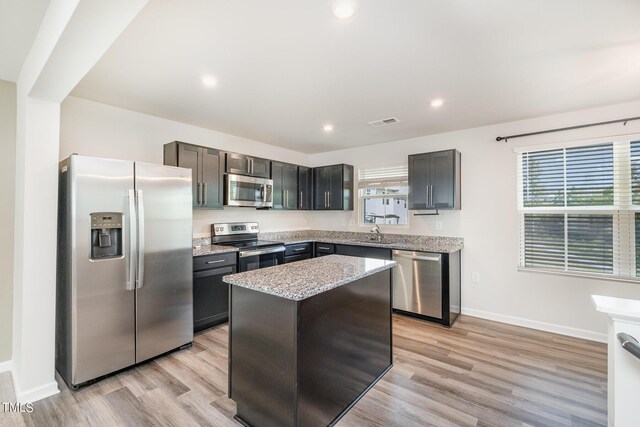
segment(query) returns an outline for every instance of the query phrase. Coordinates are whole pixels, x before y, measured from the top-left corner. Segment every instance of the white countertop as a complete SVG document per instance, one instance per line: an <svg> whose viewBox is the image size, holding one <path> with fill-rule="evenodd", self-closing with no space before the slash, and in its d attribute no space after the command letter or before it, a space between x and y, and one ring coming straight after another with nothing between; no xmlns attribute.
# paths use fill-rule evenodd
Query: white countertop
<svg viewBox="0 0 640 427"><path fill-rule="evenodd" d="M605 313L614 316L638 319L640 320L640 301L638 300L625 299L598 295L592 295L591 297L597 311Z"/></svg>

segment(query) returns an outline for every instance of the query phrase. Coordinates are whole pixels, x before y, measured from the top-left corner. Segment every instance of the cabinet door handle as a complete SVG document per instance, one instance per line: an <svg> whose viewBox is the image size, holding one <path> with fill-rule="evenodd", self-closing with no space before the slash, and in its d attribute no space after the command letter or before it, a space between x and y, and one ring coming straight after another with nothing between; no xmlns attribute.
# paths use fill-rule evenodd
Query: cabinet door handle
<svg viewBox="0 0 640 427"><path fill-rule="evenodd" d="M200 206L201 188L201 183L198 182L197 185L197 189L196 200L197 198L196 205L199 206Z"/></svg>
<svg viewBox="0 0 640 427"><path fill-rule="evenodd" d="M249 172L252 176L254 172L254 164L253 159L249 159L250 170Z"/></svg>
<svg viewBox="0 0 640 427"><path fill-rule="evenodd" d="M207 183L203 183L203 205L207 205Z"/></svg>
<svg viewBox="0 0 640 427"><path fill-rule="evenodd" d="M300 191L299 198L299 208L302 208L302 203L303 205L302 201L303 193L304 192Z"/></svg>
<svg viewBox="0 0 640 427"><path fill-rule="evenodd" d="M289 205L289 191L287 190L285 190L286 197L285 198L286 206L288 209Z"/></svg>

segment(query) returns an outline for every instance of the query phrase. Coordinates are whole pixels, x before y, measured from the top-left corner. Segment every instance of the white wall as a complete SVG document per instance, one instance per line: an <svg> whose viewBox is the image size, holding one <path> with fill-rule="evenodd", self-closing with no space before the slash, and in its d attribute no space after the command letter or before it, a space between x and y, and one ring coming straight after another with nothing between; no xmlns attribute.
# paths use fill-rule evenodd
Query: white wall
<svg viewBox="0 0 640 427"><path fill-rule="evenodd" d="M13 258L15 194L15 158L16 136L16 84L0 80L0 146L2 150L2 156L0 156L0 198L1 202L0 207L0 364L11 359L12 350L13 276Z"/></svg>
<svg viewBox="0 0 640 427"><path fill-rule="evenodd" d="M599 127L502 142L494 141L497 136L634 116L640 109L640 102L595 109L405 140L371 146L307 156L308 155L213 131L76 98L70 96L62 104L60 159L72 153L161 163L163 143L177 140L311 166L344 162L359 168L402 164L406 163L408 154L455 148L462 152L462 211L443 212L437 217L411 217L409 226L394 229L383 225L383 231L429 235L464 236L465 246L463 254L463 306L466 313L529 326L602 340L606 329L604 317L595 312L588 297L592 294L598 294L640 299L640 284L588 279L517 271L518 259L518 221L516 201L516 158L513 148L517 146L532 145L626 133L640 133L640 122ZM358 212L305 212L259 211L241 208L227 208L223 211L194 211L194 236L209 236L209 224L214 222L258 220L264 231L293 230L297 229L368 230L358 226ZM480 272L480 284L471 284L471 272ZM442 230L436 230L436 222L442 222Z"/></svg>
<svg viewBox="0 0 640 427"><path fill-rule="evenodd" d="M62 104L61 123L60 160L74 153L82 155L158 163L163 163L163 144L177 140L204 146L254 155L303 165L308 164L308 156L305 154L198 127L135 112L74 97L67 97ZM194 210L194 237L205 237L210 235L210 224L216 222L256 220L260 222L263 231L273 231L307 229L307 217L296 212L259 211L249 208L226 208L222 210Z"/></svg>
<svg viewBox="0 0 640 427"><path fill-rule="evenodd" d="M628 133L640 133L640 122L630 122L625 126L619 124L512 140L507 143L495 141L494 137L606 120L637 116L640 109L640 102L608 107L435 135L352 149L318 154L310 156L311 166L340 162L352 164L357 168L406 164L408 154L455 148L462 152L462 211L441 212L440 216L410 217L409 227L397 229L382 225L382 231L430 235L461 236L466 241L463 256L463 306L466 313L589 337L601 339L606 331L606 320L604 315L596 313L589 299L591 294L597 294L640 299L640 284L588 279L517 271L519 249L516 180L516 156L513 150L515 146L534 145ZM350 212L313 212L308 214L310 229L328 229L358 230L358 211ZM480 284L471 284L471 272L480 272ZM437 221L442 222L442 230L436 230Z"/></svg>

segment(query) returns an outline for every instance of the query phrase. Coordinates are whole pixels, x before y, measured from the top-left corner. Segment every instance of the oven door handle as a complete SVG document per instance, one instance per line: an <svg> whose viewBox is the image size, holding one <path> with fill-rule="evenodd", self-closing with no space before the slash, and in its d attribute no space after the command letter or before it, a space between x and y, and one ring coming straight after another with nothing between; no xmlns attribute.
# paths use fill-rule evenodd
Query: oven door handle
<svg viewBox="0 0 640 427"><path fill-rule="evenodd" d="M253 256L257 256L266 254L270 254L275 253L284 252L285 250L284 246L277 246L279 247L258 250L246 251L240 251L239 253L239 257L241 258Z"/></svg>

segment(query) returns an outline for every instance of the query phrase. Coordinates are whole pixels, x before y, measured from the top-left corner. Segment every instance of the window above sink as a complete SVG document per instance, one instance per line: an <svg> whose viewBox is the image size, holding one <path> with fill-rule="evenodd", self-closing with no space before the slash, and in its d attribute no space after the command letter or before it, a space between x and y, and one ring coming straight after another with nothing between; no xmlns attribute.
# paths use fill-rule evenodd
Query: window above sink
<svg viewBox="0 0 640 427"><path fill-rule="evenodd" d="M358 185L360 202L359 217L360 225L367 226L373 224L399 226L408 225L408 173L406 165L377 168L359 169L359 181Z"/></svg>

